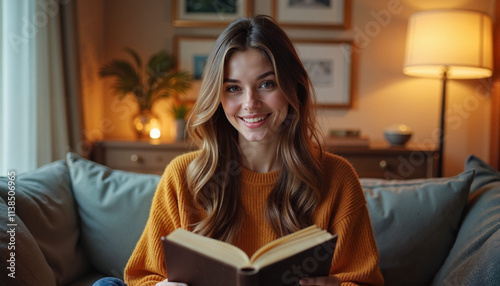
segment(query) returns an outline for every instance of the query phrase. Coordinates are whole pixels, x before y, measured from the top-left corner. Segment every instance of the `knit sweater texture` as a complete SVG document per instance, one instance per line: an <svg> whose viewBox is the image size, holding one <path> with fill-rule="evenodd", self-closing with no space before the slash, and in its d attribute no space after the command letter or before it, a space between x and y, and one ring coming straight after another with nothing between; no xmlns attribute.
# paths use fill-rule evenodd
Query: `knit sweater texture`
<svg viewBox="0 0 500 286"><path fill-rule="evenodd" d="M322 164L326 174L325 181L326 194L321 200L313 216L313 223L321 228L339 236L329 275L335 275L342 281L342 285L383 285L383 280L379 267L378 253L363 192L357 176L350 164L342 158L329 153L324 153ZM167 235L177 228L192 229L192 224L206 213L194 205L192 196L187 187L185 170L199 152L191 152L178 157L169 164L161 179L154 196L148 221L142 235L131 256L125 270L125 282L129 285L153 285L168 278L165 265L160 237ZM241 166L241 198L244 215L242 227L235 244L250 256L261 246L278 238L267 221L264 212L267 198L279 175L279 170L266 173L256 173Z"/></svg>

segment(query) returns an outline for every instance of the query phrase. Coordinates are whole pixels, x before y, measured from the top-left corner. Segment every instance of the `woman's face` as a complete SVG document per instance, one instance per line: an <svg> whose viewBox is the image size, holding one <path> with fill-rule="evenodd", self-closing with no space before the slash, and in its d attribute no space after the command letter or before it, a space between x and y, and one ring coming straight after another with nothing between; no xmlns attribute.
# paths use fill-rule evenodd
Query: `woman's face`
<svg viewBox="0 0 500 286"><path fill-rule="evenodd" d="M240 145L243 141L256 142L270 142L278 138L277 133L281 125L287 116L288 108L288 103L278 87L275 72L272 64L265 55L256 49L251 48L243 52L239 51L232 54L226 63L224 70L224 74L223 93L221 99L222 106L226 116L229 121L239 133L239 139Z"/></svg>

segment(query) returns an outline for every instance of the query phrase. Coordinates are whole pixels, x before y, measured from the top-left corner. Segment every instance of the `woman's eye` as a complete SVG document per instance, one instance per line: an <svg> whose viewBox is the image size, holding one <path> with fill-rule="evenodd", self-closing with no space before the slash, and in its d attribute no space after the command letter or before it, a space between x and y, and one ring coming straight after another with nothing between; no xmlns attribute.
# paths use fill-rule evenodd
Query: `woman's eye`
<svg viewBox="0 0 500 286"><path fill-rule="evenodd" d="M241 89L237 86L230 86L226 87L226 92L235 93L233 92L237 92Z"/></svg>
<svg viewBox="0 0 500 286"><path fill-rule="evenodd" d="M275 83L272 81L266 81L261 84L261 88L268 89L274 88L275 87Z"/></svg>

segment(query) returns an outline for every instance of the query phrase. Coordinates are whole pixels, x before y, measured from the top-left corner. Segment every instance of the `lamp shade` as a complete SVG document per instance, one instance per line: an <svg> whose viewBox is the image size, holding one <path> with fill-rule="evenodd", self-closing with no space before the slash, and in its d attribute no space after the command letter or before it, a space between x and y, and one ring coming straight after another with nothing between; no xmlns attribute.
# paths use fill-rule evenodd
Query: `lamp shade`
<svg viewBox="0 0 500 286"><path fill-rule="evenodd" d="M452 79L468 79L490 77L493 69L492 42L492 26L490 18L485 14L476 11L456 10L428 10L412 14L409 18L404 67L403 71L406 75L430 78L441 78L446 71L446 77Z"/></svg>

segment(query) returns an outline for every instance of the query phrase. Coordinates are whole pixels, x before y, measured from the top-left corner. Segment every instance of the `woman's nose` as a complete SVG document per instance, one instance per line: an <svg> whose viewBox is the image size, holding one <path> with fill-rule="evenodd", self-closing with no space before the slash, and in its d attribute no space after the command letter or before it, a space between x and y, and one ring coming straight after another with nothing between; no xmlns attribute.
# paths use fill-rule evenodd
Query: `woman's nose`
<svg viewBox="0 0 500 286"><path fill-rule="evenodd" d="M243 105L244 109L249 110L253 110L257 109L261 107L261 103L259 98L258 96L258 92L251 89L247 89L249 90L246 92Z"/></svg>

